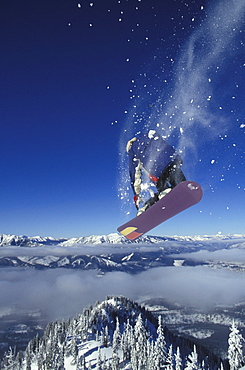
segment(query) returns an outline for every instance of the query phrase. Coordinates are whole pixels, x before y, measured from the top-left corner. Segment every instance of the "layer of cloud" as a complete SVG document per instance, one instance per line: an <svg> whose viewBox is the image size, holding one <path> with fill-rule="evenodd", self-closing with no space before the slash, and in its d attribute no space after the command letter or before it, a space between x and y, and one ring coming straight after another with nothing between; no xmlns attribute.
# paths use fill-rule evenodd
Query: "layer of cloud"
<svg viewBox="0 0 245 370"><path fill-rule="evenodd" d="M197 261L217 261L228 262L241 263L245 263L245 249L235 248L237 249L225 249L214 251L202 250L197 252L189 253L185 253L176 255L172 255L173 258L186 259L191 259Z"/></svg>
<svg viewBox="0 0 245 370"><path fill-rule="evenodd" d="M48 256L56 256L79 255L91 255L114 254L125 254L135 252L152 252L160 250L160 246L156 245L139 245L131 244L133 245L121 244L99 244L97 245L75 245L63 247L59 246L31 247L8 246L4 247L0 247L0 258L3 257L37 256L41 257Z"/></svg>
<svg viewBox="0 0 245 370"><path fill-rule="evenodd" d="M232 304L245 301L244 284L244 275L222 269L216 270L203 266L196 267L164 267L152 269L137 275L131 275L121 272L111 272L101 276L95 271L79 271L60 269L42 271L33 269L13 268L1 268L0 273L0 286L1 296L0 313L15 312L28 312L40 310L42 317L46 317L50 321L73 316L98 300L103 301L107 295L123 295L129 298L140 301L151 298L162 297L172 302L187 306L197 306L204 309L212 307L216 304Z"/></svg>

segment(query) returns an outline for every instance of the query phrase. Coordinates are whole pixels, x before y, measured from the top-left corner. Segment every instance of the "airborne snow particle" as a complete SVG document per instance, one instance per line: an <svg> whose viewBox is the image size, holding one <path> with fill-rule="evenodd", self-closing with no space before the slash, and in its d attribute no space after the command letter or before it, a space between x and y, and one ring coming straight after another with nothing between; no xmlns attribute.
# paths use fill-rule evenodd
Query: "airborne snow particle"
<svg viewBox="0 0 245 370"><path fill-rule="evenodd" d="M91 2L90 5L91 7L95 4Z"/></svg>
<svg viewBox="0 0 245 370"><path fill-rule="evenodd" d="M78 8L81 8L83 6L79 3L77 4Z"/></svg>
<svg viewBox="0 0 245 370"><path fill-rule="evenodd" d="M214 158L213 161L212 159L210 163L212 164L216 163L215 162Z"/></svg>

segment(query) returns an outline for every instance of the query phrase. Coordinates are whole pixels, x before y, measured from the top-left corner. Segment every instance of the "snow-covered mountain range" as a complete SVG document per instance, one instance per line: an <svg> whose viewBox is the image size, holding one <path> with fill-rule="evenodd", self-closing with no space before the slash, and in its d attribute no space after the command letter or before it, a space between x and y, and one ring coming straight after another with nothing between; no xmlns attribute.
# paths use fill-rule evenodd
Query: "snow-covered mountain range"
<svg viewBox="0 0 245 370"><path fill-rule="evenodd" d="M195 242L200 241L215 241L228 240L245 239L245 234L224 235L218 234L214 235L192 236L167 236L163 237L157 236L148 236L150 235L143 236L134 241L130 241L121 235L117 233L112 233L107 235L97 235L87 236L75 238L64 238L42 237L38 236L30 237L24 235L20 236L13 235L7 234L0 234L0 247L9 245L16 246L26 247L46 246L57 245L66 247L67 246L91 244L157 244L162 243L166 241L191 241Z"/></svg>
<svg viewBox="0 0 245 370"><path fill-rule="evenodd" d="M187 236L160 237L152 236L144 236L136 242L132 242L117 233L114 234L65 239L66 238L56 239L49 237L33 237L9 235L4 234L0 235L0 267L25 267L48 268L67 268L88 270L91 269L97 269L103 272L111 271L138 272L153 267L166 266L170 266L182 264L188 265L201 264L188 258L179 262L172 255L195 252L202 250L214 251L220 249L241 248L245 248L245 235L233 235L197 236L193 237Z"/></svg>
<svg viewBox="0 0 245 370"><path fill-rule="evenodd" d="M27 247L43 246L58 245L66 247L66 246L95 244L142 244L140 243L148 244L152 244L161 243L168 239L176 239L175 237L171 238L152 236L143 236L135 241L134 242L130 241L121 235L116 233L112 233L108 235L97 235L87 236L75 238L61 238L57 239L50 237L46 237L34 236L34 237L0 234L0 246L5 246L9 245L16 246L29 246Z"/></svg>

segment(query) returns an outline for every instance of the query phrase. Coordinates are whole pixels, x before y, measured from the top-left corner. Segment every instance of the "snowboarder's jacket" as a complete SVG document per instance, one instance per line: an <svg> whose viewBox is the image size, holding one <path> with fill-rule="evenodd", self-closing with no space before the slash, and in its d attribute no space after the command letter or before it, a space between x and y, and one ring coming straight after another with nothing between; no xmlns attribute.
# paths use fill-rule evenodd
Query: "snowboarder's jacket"
<svg viewBox="0 0 245 370"><path fill-rule="evenodd" d="M131 185L135 195L139 195L141 191L141 178L142 174L141 171L143 170L147 173L149 177L153 182L157 183L162 172L177 158L181 159L179 155L170 144L169 144L159 135L154 130L150 130L147 134L143 134L137 137L130 140L127 146L127 150L129 155L129 170L131 181Z"/></svg>

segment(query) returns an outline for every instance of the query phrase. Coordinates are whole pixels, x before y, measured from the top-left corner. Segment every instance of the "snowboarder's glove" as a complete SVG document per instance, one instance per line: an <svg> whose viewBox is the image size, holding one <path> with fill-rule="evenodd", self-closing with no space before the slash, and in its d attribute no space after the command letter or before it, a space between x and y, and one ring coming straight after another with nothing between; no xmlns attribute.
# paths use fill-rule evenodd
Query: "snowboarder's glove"
<svg viewBox="0 0 245 370"><path fill-rule="evenodd" d="M136 194L134 197L134 201L137 211L139 208L138 201L138 197Z"/></svg>
<svg viewBox="0 0 245 370"><path fill-rule="evenodd" d="M139 208L139 206L141 202L143 202L140 196L135 195L134 197L134 201L137 211Z"/></svg>

